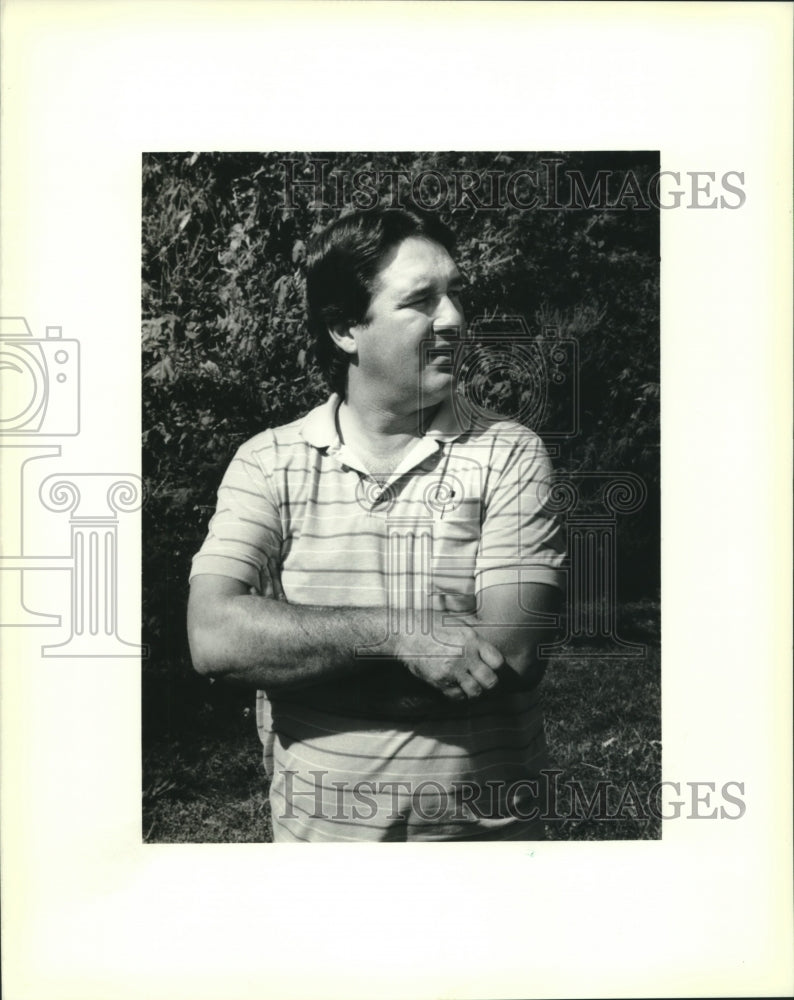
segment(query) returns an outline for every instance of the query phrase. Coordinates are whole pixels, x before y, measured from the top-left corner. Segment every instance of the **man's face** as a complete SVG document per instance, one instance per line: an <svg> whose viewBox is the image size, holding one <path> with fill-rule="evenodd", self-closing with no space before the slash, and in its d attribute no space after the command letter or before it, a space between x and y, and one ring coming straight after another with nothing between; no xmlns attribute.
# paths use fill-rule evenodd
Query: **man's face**
<svg viewBox="0 0 794 1000"><path fill-rule="evenodd" d="M399 411L439 402L448 394L454 375L455 350L465 332L465 321L459 297L463 280L452 258L441 245L423 238L409 237L390 252L376 280L366 323L351 329L350 334L355 341L357 373L362 383L377 389L379 399ZM442 327L456 327L456 334L443 333ZM428 349L427 341L434 341L434 349Z"/></svg>

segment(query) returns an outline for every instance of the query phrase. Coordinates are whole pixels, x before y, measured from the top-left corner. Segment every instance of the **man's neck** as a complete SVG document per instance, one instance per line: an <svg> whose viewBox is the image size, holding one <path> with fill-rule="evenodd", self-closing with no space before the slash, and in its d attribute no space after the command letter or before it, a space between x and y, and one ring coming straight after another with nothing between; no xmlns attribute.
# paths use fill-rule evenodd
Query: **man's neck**
<svg viewBox="0 0 794 1000"><path fill-rule="evenodd" d="M441 404L435 404L431 406L406 412L398 412L373 400L364 399L354 393L348 393L346 400L341 404L338 416L340 429L343 440L352 446L358 445L371 452L387 452L402 450L412 441L422 436L430 425Z"/></svg>

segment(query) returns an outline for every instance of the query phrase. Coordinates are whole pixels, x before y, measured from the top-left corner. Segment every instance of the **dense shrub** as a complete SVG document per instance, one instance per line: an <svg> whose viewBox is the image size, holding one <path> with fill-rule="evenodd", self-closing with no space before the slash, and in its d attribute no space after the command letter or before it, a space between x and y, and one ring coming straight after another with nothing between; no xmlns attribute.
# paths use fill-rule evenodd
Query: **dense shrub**
<svg viewBox="0 0 794 1000"><path fill-rule="evenodd" d="M284 154L166 153L143 156L143 466L149 497L144 513L144 633L152 654L146 669L151 676L169 666L168 684L190 685L184 629L189 564L206 531L219 480L237 445L259 430L294 419L328 394L313 358L303 306L305 246L310 235L344 210L333 188L320 205L309 189L299 187L286 205ZM579 435L559 441L555 464L559 469L595 471L628 469L644 477L649 497L643 509L625 520L620 529L620 580L633 596L654 591L658 584L659 445L658 213L635 205L629 196L620 208L551 208L520 211L508 204L486 209L471 203L441 205L440 214L458 235L458 263L472 283L465 303L468 316L519 315L533 333L577 340L580 372ZM329 154L288 154L296 178L313 178L312 160L324 156L335 173L358 170L463 171L547 169L545 153ZM630 173L644 185L658 167L656 155L643 153L557 154L565 170L578 170L591 179L601 169L613 170L612 193ZM485 388L490 399L514 413L524 387L497 380ZM383 204L393 192L391 179L375 185ZM546 430L565 416L549 412Z"/></svg>

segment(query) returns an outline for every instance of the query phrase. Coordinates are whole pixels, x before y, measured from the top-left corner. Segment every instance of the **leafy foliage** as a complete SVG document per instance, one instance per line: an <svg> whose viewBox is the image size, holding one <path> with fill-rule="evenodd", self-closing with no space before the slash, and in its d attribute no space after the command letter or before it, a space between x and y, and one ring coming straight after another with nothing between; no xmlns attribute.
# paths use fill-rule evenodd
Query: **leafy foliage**
<svg viewBox="0 0 794 1000"><path fill-rule="evenodd" d="M146 674L160 673L152 718L171 726L181 708L204 696L188 665L184 625L190 559L204 537L221 476L237 446L259 430L292 420L324 399L327 392L313 357L304 311L304 262L307 239L345 209L332 190L323 204L308 187L296 187L293 199L285 199L285 154L162 153L143 158L142 362L143 366L143 469L150 497L144 510L144 633L153 653ZM620 526L620 579L631 594L653 593L658 585L659 445L658 220L655 211L633 207L517 210L508 204L486 209L464 199L442 205L439 213L458 235L458 263L469 279L467 316L522 316L535 337L552 328L555 337L576 339L579 351L579 435L561 442L555 465L561 469L587 471L630 470L644 477L650 500ZM315 178L314 159L324 156L339 175L364 170L422 172L543 170L544 153L336 154L289 153L294 178ZM613 170L618 181L630 172L644 184L658 167L656 156L641 153L563 154L564 167L592 178L601 169ZM514 411L523 387L496 381L486 389L492 401ZM389 204L394 182L387 175L373 184L379 200ZM565 417L551 412L549 426Z"/></svg>

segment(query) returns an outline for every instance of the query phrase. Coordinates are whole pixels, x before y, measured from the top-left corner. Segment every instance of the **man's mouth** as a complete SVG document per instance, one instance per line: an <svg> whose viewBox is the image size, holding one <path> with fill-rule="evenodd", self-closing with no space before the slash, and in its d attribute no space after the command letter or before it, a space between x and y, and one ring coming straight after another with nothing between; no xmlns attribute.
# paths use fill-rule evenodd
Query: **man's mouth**
<svg viewBox="0 0 794 1000"><path fill-rule="evenodd" d="M427 363L436 367L447 367L452 368L454 364L456 349L452 346L442 346L427 348Z"/></svg>

